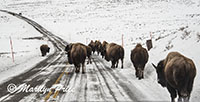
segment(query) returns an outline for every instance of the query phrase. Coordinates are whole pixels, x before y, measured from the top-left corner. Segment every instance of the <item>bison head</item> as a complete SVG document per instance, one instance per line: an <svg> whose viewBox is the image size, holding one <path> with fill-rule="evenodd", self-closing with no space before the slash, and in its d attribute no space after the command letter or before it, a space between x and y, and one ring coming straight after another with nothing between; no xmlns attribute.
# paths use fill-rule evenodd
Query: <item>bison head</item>
<svg viewBox="0 0 200 102"><path fill-rule="evenodd" d="M50 52L50 48L48 46L47 50L48 54Z"/></svg>
<svg viewBox="0 0 200 102"><path fill-rule="evenodd" d="M68 52L72 49L73 44L72 43L68 44L65 48L65 51Z"/></svg>
<svg viewBox="0 0 200 102"><path fill-rule="evenodd" d="M157 80L159 84L161 84L162 87L166 87L166 82L164 72L164 60L161 60L156 67L152 62L153 67L156 69L157 75Z"/></svg>

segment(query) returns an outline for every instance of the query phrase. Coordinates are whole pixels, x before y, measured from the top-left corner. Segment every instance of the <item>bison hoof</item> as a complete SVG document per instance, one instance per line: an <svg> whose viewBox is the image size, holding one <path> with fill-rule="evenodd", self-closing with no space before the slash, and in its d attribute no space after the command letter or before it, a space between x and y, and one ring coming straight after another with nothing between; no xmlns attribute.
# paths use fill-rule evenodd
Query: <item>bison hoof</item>
<svg viewBox="0 0 200 102"><path fill-rule="evenodd" d="M143 79L143 77L138 77L139 80Z"/></svg>
<svg viewBox="0 0 200 102"><path fill-rule="evenodd" d="M85 74L85 72L82 72L82 74Z"/></svg>

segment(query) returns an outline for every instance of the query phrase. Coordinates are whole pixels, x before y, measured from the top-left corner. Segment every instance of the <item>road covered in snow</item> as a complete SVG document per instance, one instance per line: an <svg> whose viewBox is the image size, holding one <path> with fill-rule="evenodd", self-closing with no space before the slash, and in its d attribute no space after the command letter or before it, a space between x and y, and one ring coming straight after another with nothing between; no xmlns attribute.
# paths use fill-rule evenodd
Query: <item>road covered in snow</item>
<svg viewBox="0 0 200 102"><path fill-rule="evenodd" d="M170 96L166 88L162 88L157 82L157 76L155 70L150 63L157 63L167 55L170 51L178 51L193 60L197 68L197 72L191 97L191 102L198 102L200 98L200 78L198 69L200 66L199 61L200 43L200 2L197 0L176 0L172 1L168 0L148 0L144 1L122 0L119 1L115 0L56 0L4 0L0 2L0 9L4 10L0 13L0 39L2 43L0 45L5 47L0 48L0 63L2 66L0 69L0 101L62 101L131 101L135 102L140 101L170 101ZM80 42L86 44L91 40L96 40L112 42L121 44L122 35L124 35L125 61L124 69L117 68L115 69L110 68L111 64L96 54L92 55L92 64L86 65L86 74L78 74L74 73L74 66L67 63L66 55L63 50L68 42ZM130 60L130 51L134 48L137 43L141 43L146 48L145 41L150 39L150 33L152 34L153 44L154 48L149 51L150 58L145 68L144 75L144 79L138 80L135 76L135 70ZM29 85L34 88L38 86L45 86L47 89L52 88L51 90L39 92L18 92L11 93L7 91L7 86L12 83L18 86L24 84ZM48 44L51 49L49 54L45 57L41 57L39 47L42 44ZM12 61L9 42L11 36L14 46L15 63ZM64 88L60 90L52 89L57 86ZM5 10L12 11L6 13Z"/></svg>

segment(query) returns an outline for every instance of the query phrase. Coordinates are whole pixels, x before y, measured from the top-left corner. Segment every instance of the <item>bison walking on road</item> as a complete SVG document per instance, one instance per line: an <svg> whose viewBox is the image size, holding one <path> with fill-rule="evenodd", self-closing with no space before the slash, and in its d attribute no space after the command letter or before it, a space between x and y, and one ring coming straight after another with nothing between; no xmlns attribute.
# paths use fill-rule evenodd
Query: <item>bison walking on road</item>
<svg viewBox="0 0 200 102"><path fill-rule="evenodd" d="M75 44L70 44L66 46L65 51L67 51L68 56L68 60L70 64L74 64L75 68L76 68L75 72L78 73L80 72L80 67L82 64L82 71L83 75L85 72L85 68L84 70L85 65L83 64L85 64L85 60L87 55L87 47L84 45L80 43L73 43Z"/></svg>
<svg viewBox="0 0 200 102"><path fill-rule="evenodd" d="M170 52L165 59L160 61L156 67L153 63L152 65L155 67L157 73L158 81L159 84L164 87L168 87L167 88L171 96L171 101L174 102L177 95L179 96L178 101L182 101L187 102L189 101L190 96L193 86L194 79L196 75L196 68L192 60L188 58L177 52Z"/></svg>
<svg viewBox="0 0 200 102"><path fill-rule="evenodd" d="M95 41L94 43L92 39L91 42L87 45L89 46L93 49L92 50L93 55L95 51Z"/></svg>
<svg viewBox="0 0 200 102"><path fill-rule="evenodd" d="M147 50L144 48L143 48L141 44L137 44L135 48L131 51L131 57L130 57L133 64L135 68L136 72L135 74L137 78L138 77L140 79L144 78L144 74L143 76L145 66L148 61L149 56Z"/></svg>
<svg viewBox="0 0 200 102"><path fill-rule="evenodd" d="M40 50L43 57L44 56L48 53L49 53L50 49L48 46L49 45L44 44L40 46Z"/></svg>
<svg viewBox="0 0 200 102"><path fill-rule="evenodd" d="M90 64L92 63L91 59L92 49L90 46L86 46L87 52L88 61L87 64L91 63Z"/></svg>
<svg viewBox="0 0 200 102"><path fill-rule="evenodd" d="M101 54L103 59L105 57L106 49L105 49L107 44L109 44L105 41L104 40L101 46Z"/></svg>
<svg viewBox="0 0 200 102"><path fill-rule="evenodd" d="M123 64L124 54L124 48L121 46L114 43L108 43L110 44L106 44L104 47L105 50L104 54L105 52L105 58L107 61L111 61L112 63L111 69L112 68L117 68L118 66L119 59L121 59L121 68L123 68Z"/></svg>
<svg viewBox="0 0 200 102"><path fill-rule="evenodd" d="M95 43L95 51L97 52L98 56L101 51L102 45L100 41L98 40L96 40Z"/></svg>

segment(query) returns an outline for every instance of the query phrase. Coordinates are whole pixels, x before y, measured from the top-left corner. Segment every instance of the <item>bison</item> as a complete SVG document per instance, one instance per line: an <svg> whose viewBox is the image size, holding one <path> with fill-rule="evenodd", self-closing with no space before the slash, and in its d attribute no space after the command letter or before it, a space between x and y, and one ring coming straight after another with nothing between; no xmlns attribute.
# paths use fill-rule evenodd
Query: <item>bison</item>
<svg viewBox="0 0 200 102"><path fill-rule="evenodd" d="M84 44L78 43L72 43L74 44L70 44L66 46L65 51L67 51L68 59L68 60L70 64L74 64L75 68L76 68L75 72L78 73L80 72L80 67L82 64L82 73L84 74L85 72L84 67L85 61L87 54L87 48Z"/></svg>
<svg viewBox="0 0 200 102"><path fill-rule="evenodd" d="M168 90L171 96L171 101L174 102L177 95L177 93L179 97L178 100L179 101L189 102L190 96L193 86L194 79L196 75L196 68L192 60L188 58L177 52L170 52L165 59L160 61L156 67L152 62L153 67L155 67L157 73L158 83L161 84L162 87L167 87Z"/></svg>
<svg viewBox="0 0 200 102"><path fill-rule="evenodd" d="M90 46L92 49L93 55L95 51L95 41L94 43L92 39L91 42L87 45Z"/></svg>
<svg viewBox="0 0 200 102"><path fill-rule="evenodd" d="M123 68L123 64L124 54L124 48L121 46L114 43L108 43L110 44L106 44L104 47L105 51L104 54L105 52L105 58L107 61L111 61L112 63L111 69L112 68L117 68L118 66L119 59L121 59L121 68Z"/></svg>
<svg viewBox="0 0 200 102"><path fill-rule="evenodd" d="M40 50L43 57L44 56L48 53L49 53L50 49L48 46L49 45L44 44L40 46Z"/></svg>
<svg viewBox="0 0 200 102"><path fill-rule="evenodd" d="M148 61L149 56L147 50L144 48L143 48L141 44L137 44L135 48L131 51L131 56L130 57L133 64L135 68L136 72L135 73L136 77L138 77L140 79L144 78L143 74L144 72L143 73L146 64Z"/></svg>
<svg viewBox="0 0 200 102"><path fill-rule="evenodd" d="M101 54L103 59L105 57L105 53L106 51L105 47L108 43L105 41L104 40L101 46Z"/></svg>
<svg viewBox="0 0 200 102"><path fill-rule="evenodd" d="M98 40L96 40L95 43L95 51L97 52L98 56L101 51L102 45L100 41Z"/></svg>
<svg viewBox="0 0 200 102"><path fill-rule="evenodd" d="M91 59L92 49L90 46L86 46L87 52L88 61L87 64L91 63L90 64L92 63Z"/></svg>

